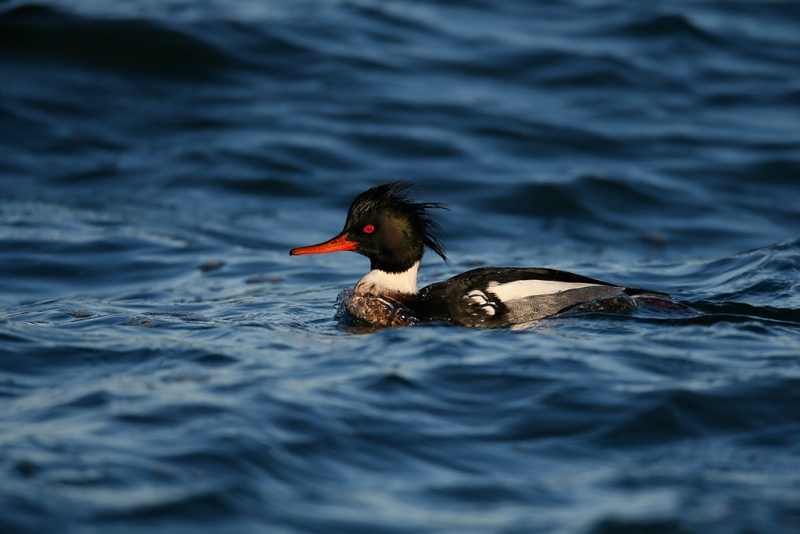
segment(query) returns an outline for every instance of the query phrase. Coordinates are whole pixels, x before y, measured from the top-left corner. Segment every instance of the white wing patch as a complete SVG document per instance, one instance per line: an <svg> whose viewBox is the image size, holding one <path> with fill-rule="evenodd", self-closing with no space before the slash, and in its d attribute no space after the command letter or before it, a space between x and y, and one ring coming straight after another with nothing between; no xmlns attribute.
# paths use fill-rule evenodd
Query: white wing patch
<svg viewBox="0 0 800 534"><path fill-rule="evenodd" d="M492 281L488 285L488 291L493 294L502 302L507 302L519 299L540 295L559 293L563 291L587 287L596 286L597 284L540 280L518 280L512 282L504 283L500 283Z"/></svg>
<svg viewBox="0 0 800 534"><path fill-rule="evenodd" d="M471 304L473 304L481 308L486 315L491 316L495 315L496 311L496 303L488 300L486 294L478 290L471 290L464 298L469 300ZM473 315L477 315L474 312Z"/></svg>

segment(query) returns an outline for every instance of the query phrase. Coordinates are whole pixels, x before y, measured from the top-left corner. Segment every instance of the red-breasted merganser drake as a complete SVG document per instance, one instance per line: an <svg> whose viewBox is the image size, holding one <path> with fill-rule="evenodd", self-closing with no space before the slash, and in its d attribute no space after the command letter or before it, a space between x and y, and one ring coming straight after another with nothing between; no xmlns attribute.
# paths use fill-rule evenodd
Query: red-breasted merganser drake
<svg viewBox="0 0 800 534"><path fill-rule="evenodd" d="M418 271L426 246L449 264L443 246L436 235L441 227L431 219L430 210L447 208L446 204L414 201L409 191L412 183L392 182L376 186L359 195L350 207L343 231L330 240L316 245L292 249L289 255L319 254L340 251L353 251L370 258L371 270L352 290L344 292L340 300L352 317L369 324L381 326L403 326L425 321L442 321L470 327L491 327L523 323L562 313L581 305L602 299L641 297L670 298L664 293L626 287L563 271L543 268L489 267L475 269L417 290Z"/></svg>

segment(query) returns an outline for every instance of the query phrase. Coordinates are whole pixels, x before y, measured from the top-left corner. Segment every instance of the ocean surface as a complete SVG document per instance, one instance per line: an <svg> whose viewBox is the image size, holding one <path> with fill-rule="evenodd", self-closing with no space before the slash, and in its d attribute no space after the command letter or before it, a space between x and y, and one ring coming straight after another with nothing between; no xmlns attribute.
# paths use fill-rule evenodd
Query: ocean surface
<svg viewBox="0 0 800 534"><path fill-rule="evenodd" d="M250 0L7 1L0 1L0 533L321 533L792 534L800 532L800 3L748 1L490 0ZM428 253L420 273L421 286L484 265L559 268L621 284L668 292L698 315L651 309L574 313L514 329L470 329L437 323L358 334L334 320L336 296L368 271L368 260L355 254L289 257L289 248L317 243L338 234L354 196L389 179L413 181L422 198L451 205L438 218L452 266Z"/></svg>

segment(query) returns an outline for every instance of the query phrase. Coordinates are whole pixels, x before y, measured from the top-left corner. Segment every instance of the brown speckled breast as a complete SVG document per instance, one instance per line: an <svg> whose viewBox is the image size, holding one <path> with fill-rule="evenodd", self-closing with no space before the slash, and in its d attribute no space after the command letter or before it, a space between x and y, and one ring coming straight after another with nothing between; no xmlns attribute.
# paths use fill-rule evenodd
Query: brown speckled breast
<svg viewBox="0 0 800 534"><path fill-rule="evenodd" d="M364 294L356 293L351 289L346 289L339 294L338 303L340 311L344 311L356 320L373 325L389 327L399 327L417 324L421 321L413 311L406 307L400 299L386 295L378 296L368 293Z"/></svg>

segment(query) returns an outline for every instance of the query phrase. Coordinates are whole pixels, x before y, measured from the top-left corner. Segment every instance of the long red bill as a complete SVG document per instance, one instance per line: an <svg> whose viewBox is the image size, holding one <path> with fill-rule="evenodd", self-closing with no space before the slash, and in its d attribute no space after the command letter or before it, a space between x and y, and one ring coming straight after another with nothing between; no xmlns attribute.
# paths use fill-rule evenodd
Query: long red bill
<svg viewBox="0 0 800 534"><path fill-rule="evenodd" d="M347 251L354 250L358 242L345 240L348 234L344 233L326 242L311 246L295 248L290 251L290 255L294 256L298 255L313 254L320 254L341 251Z"/></svg>

